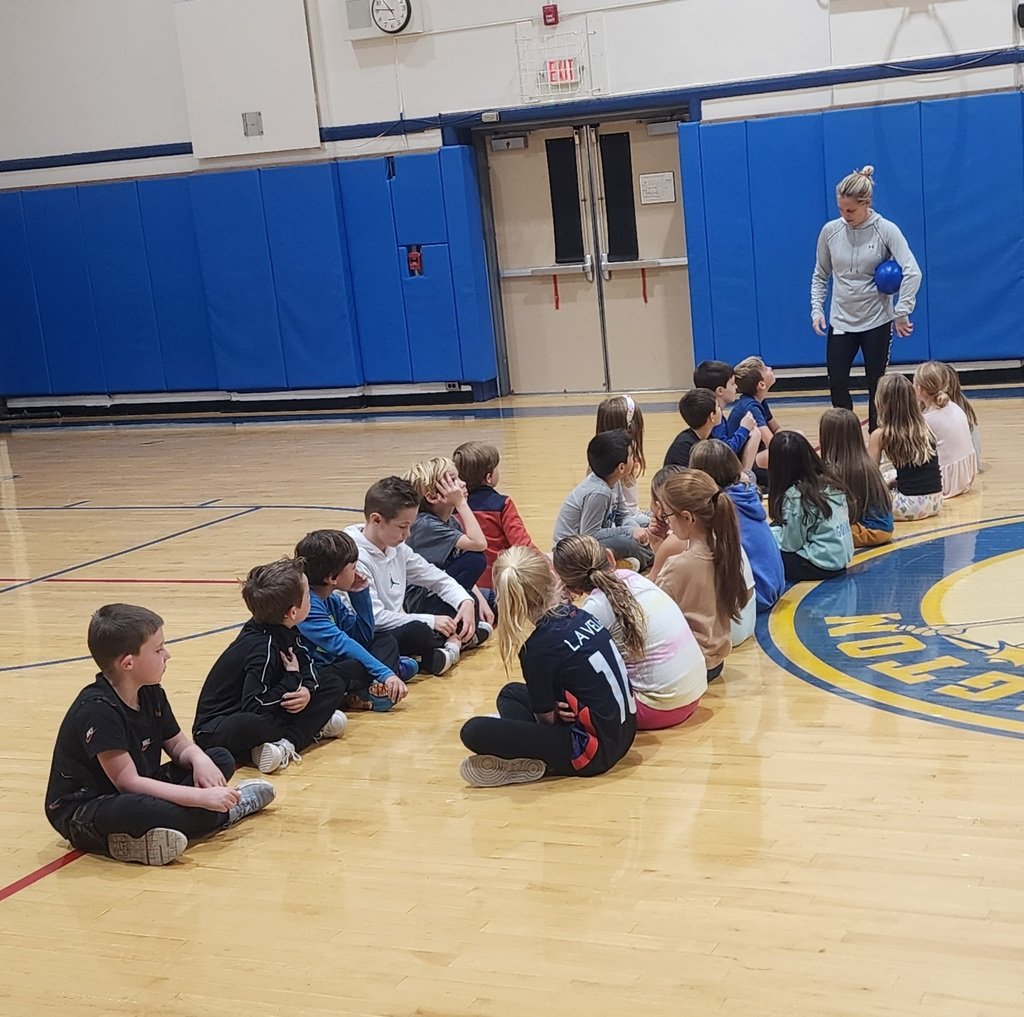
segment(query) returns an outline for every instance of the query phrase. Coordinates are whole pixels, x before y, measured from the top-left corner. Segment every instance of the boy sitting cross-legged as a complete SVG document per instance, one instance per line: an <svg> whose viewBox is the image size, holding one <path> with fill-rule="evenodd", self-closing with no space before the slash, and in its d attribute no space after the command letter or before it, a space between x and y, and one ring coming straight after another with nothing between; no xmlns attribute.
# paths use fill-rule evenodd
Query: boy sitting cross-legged
<svg viewBox="0 0 1024 1017"><path fill-rule="evenodd" d="M264 808L274 799L274 786L263 780L241 781L235 788L227 785L234 772L234 760L226 749L212 746L206 753L182 734L160 682L171 654L165 649L162 618L145 608L120 603L101 607L90 619L88 647L100 671L93 682L79 693L62 722L55 745L46 796L46 816L52 826L78 850L104 854L121 861L160 865L173 861L185 850L189 839L214 833ZM161 765L161 753L166 752L172 762Z"/></svg>
<svg viewBox="0 0 1024 1017"><path fill-rule="evenodd" d="M242 587L242 597L253 615L212 667L200 693L193 730L198 745L220 744L240 760L250 760L262 773L270 773L301 760L299 753L315 741L340 736L348 720L339 708L343 693L341 681L330 675L321 676L297 636L296 625L308 615L310 602L308 582L299 561L286 558L251 569Z"/></svg>
<svg viewBox="0 0 1024 1017"><path fill-rule="evenodd" d="M735 380L740 396L729 415L727 427L730 434L734 434L748 413L753 416L760 439L754 470L759 485L766 486L770 444L775 433L780 430L779 422L775 420L766 395L776 381L774 371L759 356L750 356L735 366Z"/></svg>
<svg viewBox="0 0 1024 1017"><path fill-rule="evenodd" d="M400 657L397 641L387 632L375 633L375 623L368 579L357 572L358 551L351 535L335 530L315 530L301 539L295 549L296 559L301 560L310 586L310 608L306 618L298 623L299 632L322 676L329 673L340 679L346 688L343 706L347 709L387 711L407 695L405 680L418 673L418 666L412 658Z"/></svg>
<svg viewBox="0 0 1024 1017"><path fill-rule="evenodd" d="M749 410L744 414L731 435L725 413L737 401L738 397L734 368L723 361L702 361L694 370L693 378L694 388L705 388L714 392L722 416L712 429L708 437L723 441L740 459L742 470L750 474L760 442L760 437L751 441L751 435L757 432L757 424L753 415Z"/></svg>
<svg viewBox="0 0 1024 1017"><path fill-rule="evenodd" d="M436 675L446 673L459 659L462 646L476 636L474 598L458 582L414 552L405 542L421 505L419 495L407 481L390 475L369 487L364 500L365 524L349 526L346 531L354 540L359 552L358 571L369 579L376 628L395 636L402 654L420 658L422 671ZM405 606L406 591L411 583L439 596L445 613L407 613Z"/></svg>

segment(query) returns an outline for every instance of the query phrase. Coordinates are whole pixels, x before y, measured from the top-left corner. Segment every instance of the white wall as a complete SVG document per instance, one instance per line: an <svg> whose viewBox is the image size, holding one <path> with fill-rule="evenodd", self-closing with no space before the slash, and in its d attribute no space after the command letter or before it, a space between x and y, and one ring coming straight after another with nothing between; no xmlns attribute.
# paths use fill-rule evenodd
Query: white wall
<svg viewBox="0 0 1024 1017"><path fill-rule="evenodd" d="M1021 44L1010 0L562 0L562 31L590 33L588 83L604 94L639 92L868 63L887 62ZM190 141L185 87L171 0L0 0L0 160ZM529 22L525 34L539 39L540 0L421 0L426 31L416 36L354 42L346 37L343 0L305 0L321 127L340 126L524 104L516 23ZM706 103L704 117L722 118L1020 86L1020 68L996 68ZM184 157L144 164L0 174L0 188L153 172L181 172L207 163ZM298 158L364 154L436 144L436 134L425 137L365 139L328 146ZM215 166L291 160L292 155L216 160Z"/></svg>

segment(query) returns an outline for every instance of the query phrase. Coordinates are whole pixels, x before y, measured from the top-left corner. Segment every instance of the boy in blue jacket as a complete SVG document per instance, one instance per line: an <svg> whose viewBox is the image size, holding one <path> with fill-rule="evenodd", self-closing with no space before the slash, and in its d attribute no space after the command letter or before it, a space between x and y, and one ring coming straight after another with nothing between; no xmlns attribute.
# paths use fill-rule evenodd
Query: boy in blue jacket
<svg viewBox="0 0 1024 1017"><path fill-rule="evenodd" d="M404 698L408 691L405 681L418 673L418 665L410 658L399 656L399 648L394 636L384 631L375 634L375 623L368 580L357 572L358 550L353 539L346 533L335 530L318 530L307 534L296 546L295 555L301 561L310 586L310 611L298 627L302 640L322 673L328 673L342 680L347 690L342 704L348 709L386 711ZM347 593L351 608L345 601L342 592Z"/></svg>

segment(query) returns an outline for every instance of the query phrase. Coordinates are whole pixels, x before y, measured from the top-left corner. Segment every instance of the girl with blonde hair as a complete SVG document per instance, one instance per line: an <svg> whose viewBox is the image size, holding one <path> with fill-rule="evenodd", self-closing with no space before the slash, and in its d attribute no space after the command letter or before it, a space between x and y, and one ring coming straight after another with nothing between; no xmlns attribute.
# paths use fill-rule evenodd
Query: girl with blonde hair
<svg viewBox="0 0 1024 1017"><path fill-rule="evenodd" d="M644 453L644 419L642 411L630 394L606 397L599 405L597 410L595 434L613 430L624 430L630 437L632 444L634 466L632 472L621 480L619 485L626 505L627 515L634 517L640 516L637 493L639 477L643 474L646 468L646 461Z"/></svg>
<svg viewBox="0 0 1024 1017"><path fill-rule="evenodd" d="M917 520L937 515L942 508L942 479L935 442L922 413L912 384L903 374L892 374L884 377L878 387L879 428L869 436L868 451L873 461L880 466L883 454L889 459L892 469L883 475L893 491L893 514L896 521Z"/></svg>
<svg viewBox="0 0 1024 1017"><path fill-rule="evenodd" d="M590 777L606 772L624 756L635 738L637 709L622 657L604 625L587 611L559 603L559 584L547 558L534 548L515 546L499 554L493 573L499 611L497 637L500 652L507 674L518 659L525 681L506 684L497 697L498 717L473 717L462 726L461 740L473 754L460 765L460 774L467 783L480 787L536 781L546 775Z"/></svg>
<svg viewBox="0 0 1024 1017"><path fill-rule="evenodd" d="M978 416L971 403L964 394L958 374L951 365L941 362L934 362L944 370L946 378L945 387L952 401L956 403L964 412L969 422L972 442L976 454L978 473L984 472L986 468L983 462L981 452Z"/></svg>
<svg viewBox="0 0 1024 1017"><path fill-rule="evenodd" d="M684 544L684 550L668 559L661 570L656 582L679 606L704 654L708 681L718 677L732 647L731 622L739 620L752 593L744 576L738 525L733 504L708 474L696 469L689 469L668 476L657 494L672 534Z"/></svg>
<svg viewBox="0 0 1024 1017"><path fill-rule="evenodd" d="M631 570L616 570L612 555L591 537L575 535L561 539L553 550L554 569L572 596L586 596L582 609L597 617L609 631L625 660L627 672L637 703L637 730L665 729L682 723L694 713L707 686L704 656L677 604L651 581Z"/></svg>
<svg viewBox="0 0 1024 1017"><path fill-rule="evenodd" d="M942 481L943 498L951 498L969 491L978 472L978 458L972 440L970 423L966 413L952 398L949 388L949 376L956 373L946 365L936 361L928 361L918 367L914 374L913 387L923 411L925 422L935 438Z"/></svg>
<svg viewBox="0 0 1024 1017"><path fill-rule="evenodd" d="M878 466L869 455L864 440L861 424L853 412L844 408L833 408L824 412L819 422L819 436L822 460L845 486L854 547L878 546L891 542L894 528L892 496Z"/></svg>

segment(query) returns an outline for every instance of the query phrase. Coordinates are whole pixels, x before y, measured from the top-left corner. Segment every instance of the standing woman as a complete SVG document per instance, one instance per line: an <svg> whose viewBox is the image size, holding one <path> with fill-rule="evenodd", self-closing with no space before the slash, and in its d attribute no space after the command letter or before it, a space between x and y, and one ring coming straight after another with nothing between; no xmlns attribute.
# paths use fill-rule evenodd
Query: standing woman
<svg viewBox="0 0 1024 1017"><path fill-rule="evenodd" d="M874 167L868 165L844 177L835 188L840 217L825 224L819 235L811 287L811 312L813 329L820 335L826 335L826 321L823 308L830 275L833 283L827 346L827 368L832 406L853 409L849 375L858 349L862 349L869 400L869 432L876 429L875 389L887 367L893 330L901 337L909 336L914 328L908 317L913 310L922 273L900 229L872 209ZM875 270L881 262L893 258L902 269L902 281L894 308L892 295L882 294L874 283Z"/></svg>

